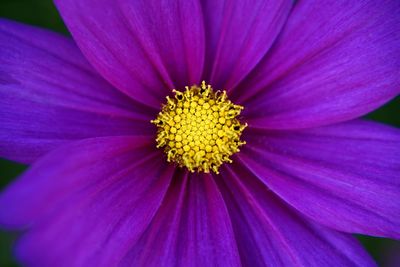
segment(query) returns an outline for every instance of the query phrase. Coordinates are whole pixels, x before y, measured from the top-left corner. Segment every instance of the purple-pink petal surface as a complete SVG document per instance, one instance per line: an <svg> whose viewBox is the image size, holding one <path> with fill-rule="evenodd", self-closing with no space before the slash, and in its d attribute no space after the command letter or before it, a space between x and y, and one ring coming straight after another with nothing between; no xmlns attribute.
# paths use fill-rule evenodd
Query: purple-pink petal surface
<svg viewBox="0 0 400 267"><path fill-rule="evenodd" d="M194 0L167 1L151 0L128 1L86 0L55 0L56 3L65 22L82 51L93 65L109 82L134 99L140 102L158 109L161 102L172 88L200 82L204 58L204 39L203 18L199 2Z"/></svg>
<svg viewBox="0 0 400 267"><path fill-rule="evenodd" d="M340 124L304 130L292 131L265 131L253 130L248 132L247 139L248 143L238 157L242 164L246 165L265 185L287 202L301 212L319 223L344 232L357 233L396 238L400 238L400 200L400 182L399 178L400 168L400 130L372 122L357 120Z"/></svg>
<svg viewBox="0 0 400 267"><path fill-rule="evenodd" d="M210 175L190 174L177 175L158 212L153 221L138 243L134 245L129 253L122 262L121 266L172 266L241 266L241 260L238 252L236 239L232 229L231 220L228 213L225 202L214 180Z"/></svg>
<svg viewBox="0 0 400 267"><path fill-rule="evenodd" d="M161 158L158 151L147 153L152 141L147 137L104 137L75 142L55 150L34 164L29 171L16 181L0 198L0 224L9 228L29 227L30 231L23 236L17 246L17 254L22 263L31 266L109 266L122 258L131 243L136 241L146 229L160 205L174 174L175 169ZM69 154L66 160L60 160ZM27 183L32 185L27 187Z"/></svg>
<svg viewBox="0 0 400 267"><path fill-rule="evenodd" d="M24 163L31 163L39 157L57 146L70 141L91 137L125 135L137 135L152 134L152 128L148 122L151 118L149 110L140 106L114 88L98 75L81 54L72 40L58 34L5 20L0 20L0 107L1 111L0 122L0 156Z"/></svg>
<svg viewBox="0 0 400 267"><path fill-rule="evenodd" d="M364 115L400 94L400 59L400 33L398 29L400 24L400 2L396 0L373 1L322 0L317 2L307 1L298 1L288 19L287 23L273 47L243 83L234 92L234 96L245 106L244 115L250 118L249 122L253 127L273 129L293 129L319 126L348 120Z"/></svg>
<svg viewBox="0 0 400 267"><path fill-rule="evenodd" d="M223 179L217 178L232 220L242 261L243 266L375 266L375 264L353 237L324 227L316 224L307 219L286 205L270 190L262 184L260 180L239 164L231 167L224 167L222 174Z"/></svg>
<svg viewBox="0 0 400 267"><path fill-rule="evenodd" d="M206 36L206 51L205 66L203 78L216 88L223 88L230 91L251 71L264 56L270 48L285 23L293 4L292 0L276 0L260 1L238 0L223 0L221 1L209 0L202 1Z"/></svg>

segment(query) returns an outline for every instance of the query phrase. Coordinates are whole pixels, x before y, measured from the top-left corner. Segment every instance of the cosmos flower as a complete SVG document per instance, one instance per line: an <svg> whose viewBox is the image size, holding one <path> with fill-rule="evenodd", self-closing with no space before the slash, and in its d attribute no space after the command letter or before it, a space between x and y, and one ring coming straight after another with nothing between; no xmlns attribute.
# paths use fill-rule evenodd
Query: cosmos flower
<svg viewBox="0 0 400 267"><path fill-rule="evenodd" d="M400 2L396 0L320 1L170 0L57 0L56 4L74 39L6 20L0 22L0 156L32 166L0 195L0 224L4 229L23 231L15 249L16 257L25 266L55 267L98 266L374 266L374 262L351 234L355 233L400 239L400 152L400 130L359 118L397 96L400 90Z"/></svg>

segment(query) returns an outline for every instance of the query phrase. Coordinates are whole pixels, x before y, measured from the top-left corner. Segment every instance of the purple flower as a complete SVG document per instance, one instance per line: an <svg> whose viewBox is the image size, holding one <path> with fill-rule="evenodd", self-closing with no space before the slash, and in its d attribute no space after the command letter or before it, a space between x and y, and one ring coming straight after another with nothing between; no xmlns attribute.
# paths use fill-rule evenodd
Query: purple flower
<svg viewBox="0 0 400 267"><path fill-rule="evenodd" d="M106 266L371 266L375 264L351 233L400 238L400 130L358 118L399 95L400 88L400 4L399 0L315 1L174 0L57 0L56 4L75 40L50 32L4 20L0 21L0 156L32 165L28 171L8 187L0 196L0 224L6 229L25 231L16 246L17 259L26 266ZM234 162L220 164L219 173L191 172L168 161L162 148L156 148L157 128L149 122L156 118L172 89L183 90L184 86L199 85L203 80L220 90L225 89L230 101L245 108L238 118L248 125L240 139L247 141L231 158ZM181 162L199 159L181 157Z"/></svg>

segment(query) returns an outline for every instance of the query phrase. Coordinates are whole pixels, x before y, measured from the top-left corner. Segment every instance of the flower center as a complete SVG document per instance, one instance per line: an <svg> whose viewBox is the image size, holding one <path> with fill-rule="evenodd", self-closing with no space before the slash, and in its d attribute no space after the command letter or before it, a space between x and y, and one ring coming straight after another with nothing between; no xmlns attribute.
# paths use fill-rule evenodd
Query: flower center
<svg viewBox="0 0 400 267"><path fill-rule="evenodd" d="M191 173L195 171L209 173L211 170L218 174L219 167L225 162L232 162L230 156L239 151L239 147L245 143L240 137L247 124L243 124L236 118L241 112L243 107L232 103L227 97L226 91L213 91L212 87L203 81L201 86L194 85L182 92L173 90L175 96L172 98L166 96L167 102L162 108L156 119L151 121L158 128L156 141L157 143L157 148L163 148L167 156L167 161L176 163L181 167L186 166Z"/></svg>

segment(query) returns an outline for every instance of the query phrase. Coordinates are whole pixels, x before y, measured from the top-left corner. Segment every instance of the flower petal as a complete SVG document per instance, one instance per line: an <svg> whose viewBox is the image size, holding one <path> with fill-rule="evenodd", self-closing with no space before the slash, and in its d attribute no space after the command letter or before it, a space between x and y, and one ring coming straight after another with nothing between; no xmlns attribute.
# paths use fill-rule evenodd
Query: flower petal
<svg viewBox="0 0 400 267"><path fill-rule="evenodd" d="M250 118L249 123L257 128L290 129L313 127L344 121L359 117L382 105L400 93L400 45L400 2L396 0L373 1L375 0L357 1L336 0L338 1L323 0L316 3L308 1L298 1L282 33L271 50L256 69L238 89L240 102L246 107L244 115Z"/></svg>
<svg viewBox="0 0 400 267"><path fill-rule="evenodd" d="M231 217L243 266L254 267L263 266L375 266L373 261L358 242L352 236L334 231L311 222L286 205L253 175L240 164L222 166L221 174L224 178L217 180L226 203Z"/></svg>
<svg viewBox="0 0 400 267"><path fill-rule="evenodd" d="M307 130L290 131L260 132L255 131L249 132L246 139L248 143L239 156L243 163L271 189L287 202L306 215L318 222L335 229L346 232L400 238L400 232L400 169L400 130L381 125L376 123L363 121L353 121L345 123Z"/></svg>
<svg viewBox="0 0 400 267"><path fill-rule="evenodd" d="M186 85L199 82L203 66L204 54L204 41L203 18L200 5L197 0L166 0L162 1L156 0L115 1L101 0L55 0L57 6L69 29L83 52L98 71L112 84L138 101L158 108L162 99L175 87L179 88Z"/></svg>
<svg viewBox="0 0 400 267"><path fill-rule="evenodd" d="M131 250L127 255L120 266L161 266L181 266L241 266L240 259L229 216L225 204L213 178L209 175L190 174L182 177L176 177L169 191L152 223L141 239Z"/></svg>
<svg viewBox="0 0 400 267"><path fill-rule="evenodd" d="M152 140L148 138L132 137L109 137L91 139L75 142L54 151L47 155L33 166L25 175L13 183L0 197L0 223L10 227L30 227L17 245L17 257L25 266L115 266L121 252L129 242L134 242L145 231L160 205L172 178L175 168L167 163L158 151L152 150Z"/></svg>
<svg viewBox="0 0 400 267"><path fill-rule="evenodd" d="M269 49L280 31L289 14L293 1L288 0L260 1L227 0L223 1L207 0L202 2L204 13L204 19L206 34L207 50L204 76L207 82L211 83L214 88L231 90L247 75L262 58Z"/></svg>
<svg viewBox="0 0 400 267"><path fill-rule="evenodd" d="M93 70L70 39L57 34L5 20L0 20L0 156L25 163L29 163L56 146L68 141L90 137L120 135L152 134L152 129L149 120L148 109L142 108L108 84Z"/></svg>

